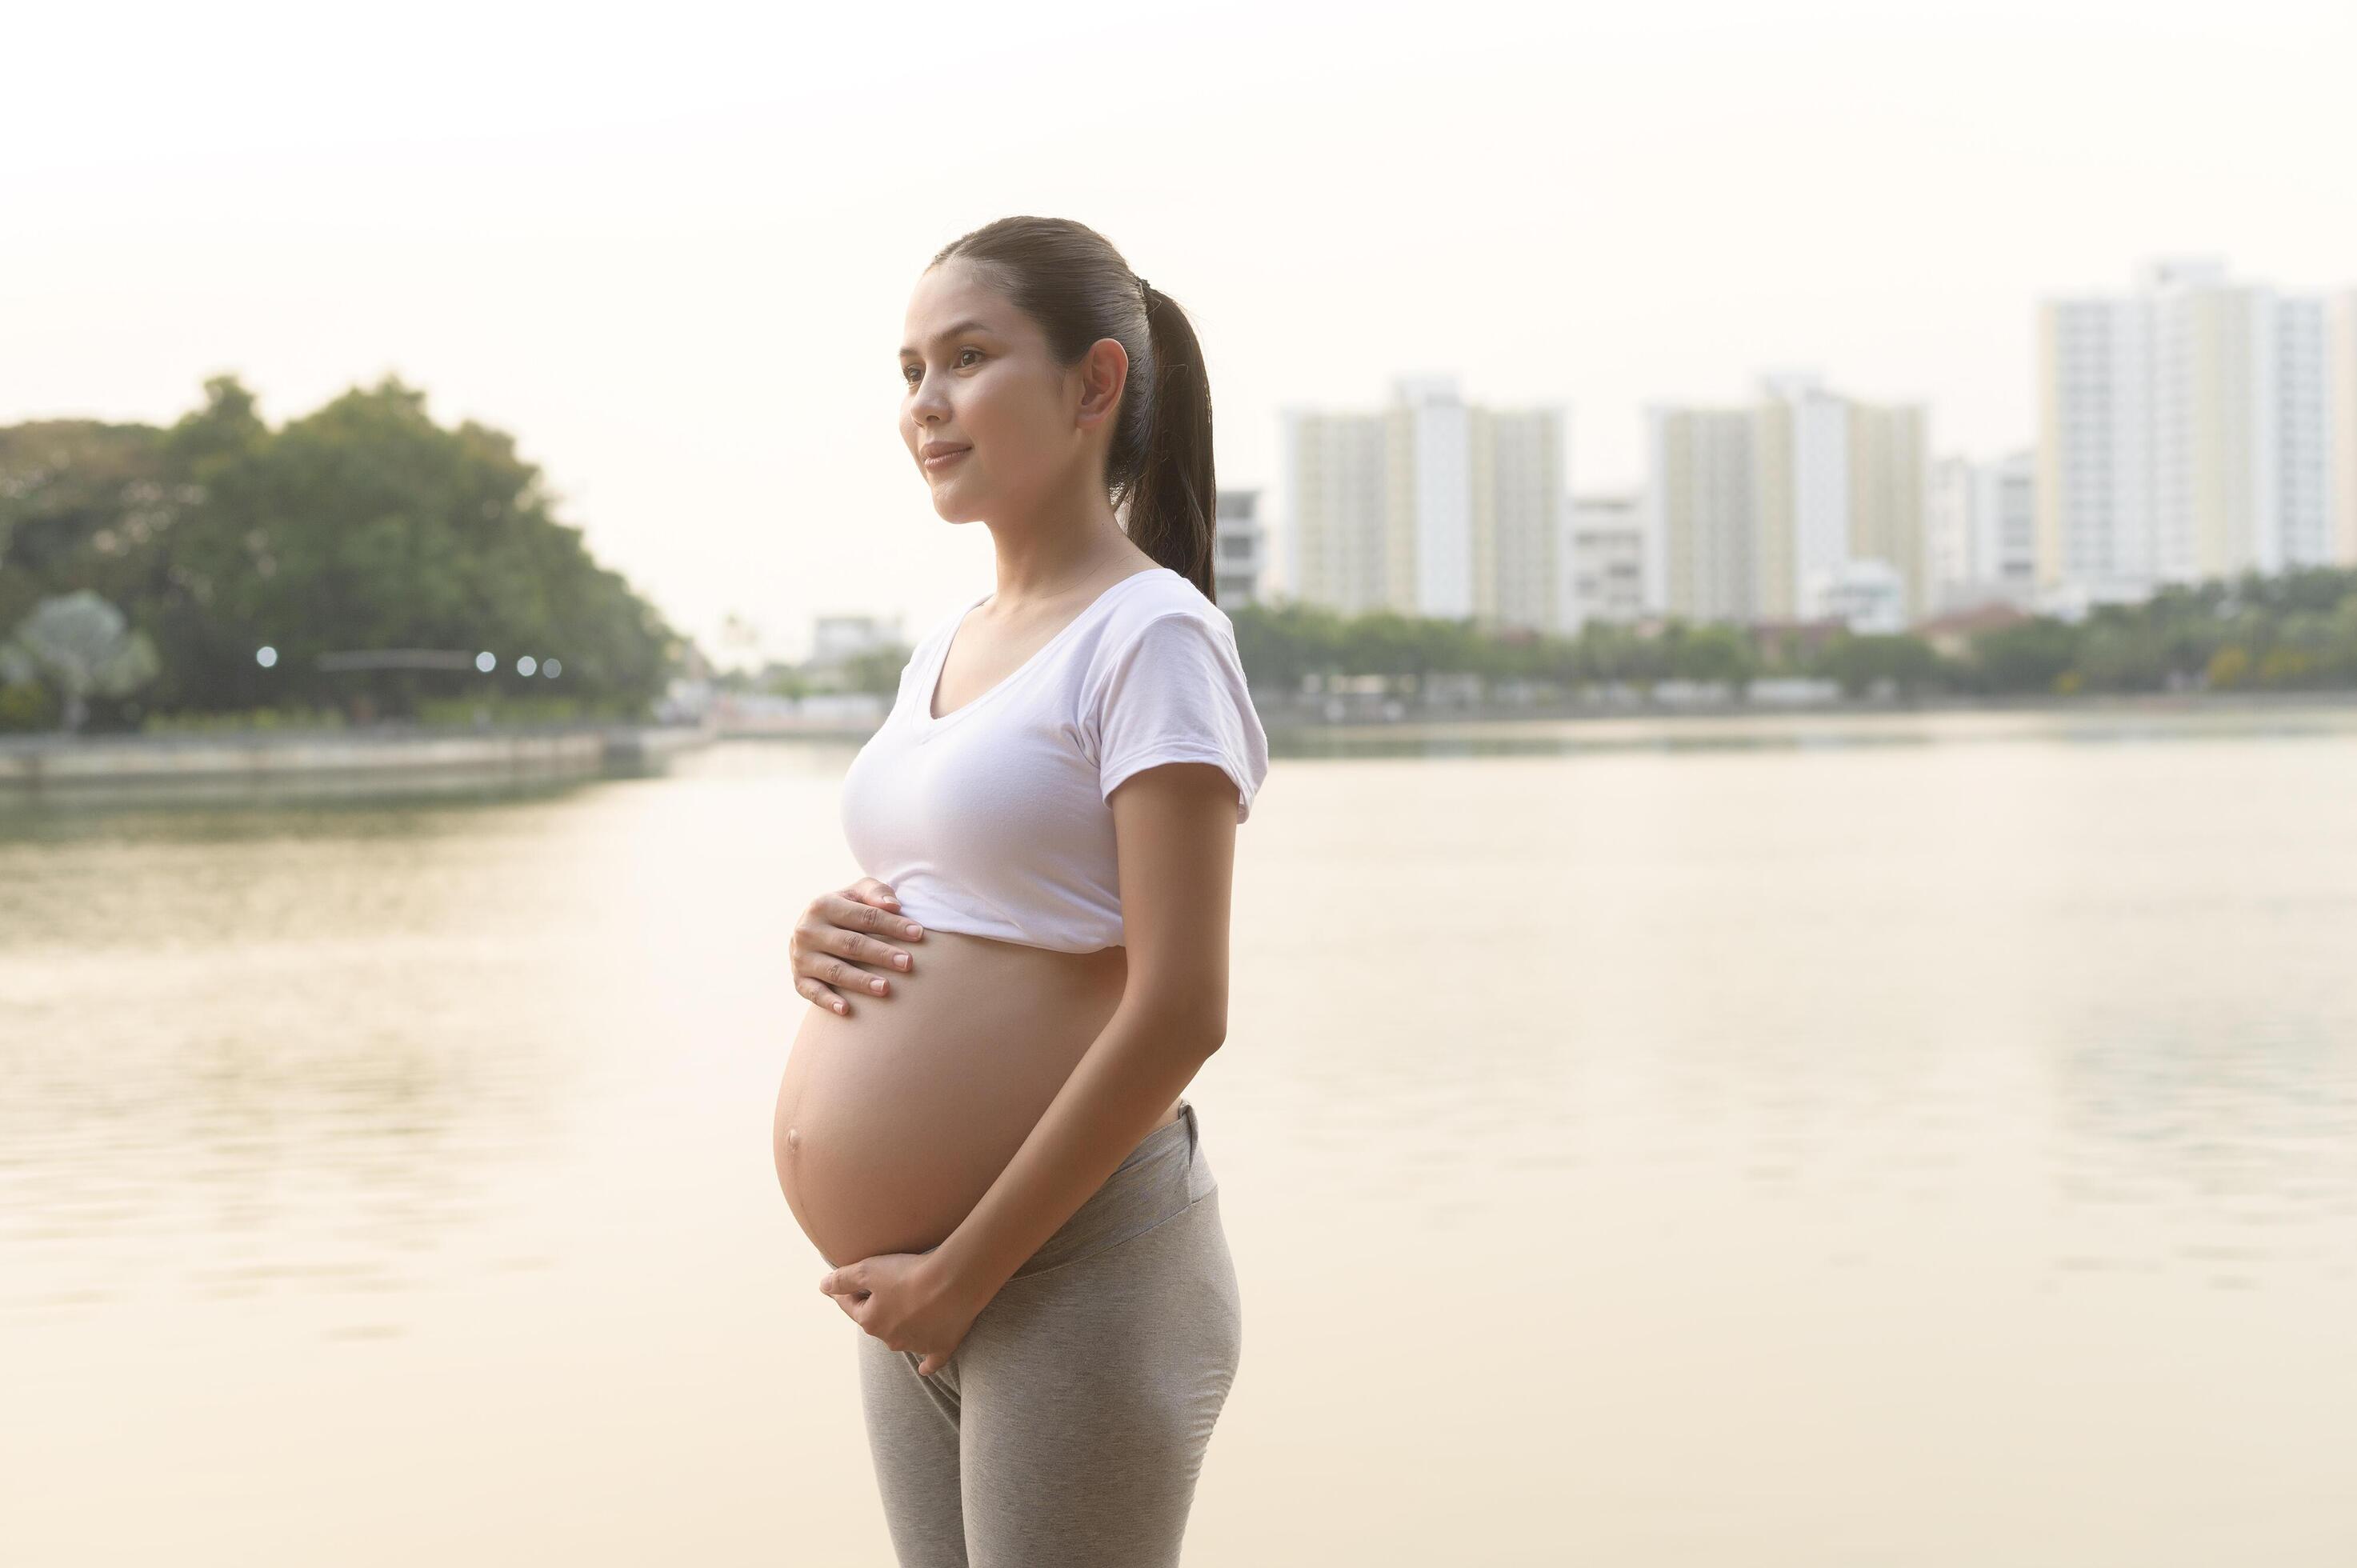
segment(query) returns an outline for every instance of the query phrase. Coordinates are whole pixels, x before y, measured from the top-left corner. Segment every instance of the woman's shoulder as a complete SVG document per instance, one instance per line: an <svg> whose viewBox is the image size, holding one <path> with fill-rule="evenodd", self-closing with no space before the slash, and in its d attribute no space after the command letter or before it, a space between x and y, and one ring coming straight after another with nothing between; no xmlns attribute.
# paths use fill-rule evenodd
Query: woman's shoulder
<svg viewBox="0 0 2357 1568"><path fill-rule="evenodd" d="M1171 655L1168 639L1193 640L1217 663L1232 664L1238 656L1231 618L1182 574L1159 566L1119 584L1103 614L1094 618L1082 646L1074 650L1074 679L1081 692L1100 702L1114 686L1123 670L1144 659L1158 661Z"/></svg>
<svg viewBox="0 0 2357 1568"><path fill-rule="evenodd" d="M1187 576L1169 568L1157 566L1116 585L1122 591L1103 619L1104 641L1114 648L1127 642L1152 623L1176 614L1194 618L1232 640L1234 632L1230 618Z"/></svg>

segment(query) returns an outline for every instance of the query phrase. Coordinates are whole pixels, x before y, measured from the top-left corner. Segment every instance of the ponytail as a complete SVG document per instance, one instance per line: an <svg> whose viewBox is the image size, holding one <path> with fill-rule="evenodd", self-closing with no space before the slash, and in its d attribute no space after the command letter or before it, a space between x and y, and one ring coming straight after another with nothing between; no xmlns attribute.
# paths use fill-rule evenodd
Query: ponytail
<svg viewBox="0 0 2357 1568"><path fill-rule="evenodd" d="M1215 599L1212 555L1216 499L1211 403L1200 344L1185 312L1168 295L1147 285L1145 290L1154 371L1145 452L1129 499L1127 532L1134 542L1167 567L1188 577L1206 597Z"/></svg>

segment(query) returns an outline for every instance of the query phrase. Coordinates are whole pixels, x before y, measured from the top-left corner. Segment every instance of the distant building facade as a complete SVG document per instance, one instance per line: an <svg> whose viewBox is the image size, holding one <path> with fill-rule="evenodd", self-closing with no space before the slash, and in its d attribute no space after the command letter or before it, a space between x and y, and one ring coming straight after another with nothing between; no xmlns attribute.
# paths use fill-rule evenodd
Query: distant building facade
<svg viewBox="0 0 2357 1568"><path fill-rule="evenodd" d="M813 623L813 647L810 663L822 666L835 665L866 653L902 643L902 621L900 616L843 615L815 617Z"/></svg>
<svg viewBox="0 0 2357 1568"><path fill-rule="evenodd" d="M1219 489L1214 527L1213 575L1216 604L1226 608L1262 603L1264 579L1268 564L1266 531L1257 513L1262 492L1257 489Z"/></svg>
<svg viewBox="0 0 2357 1568"><path fill-rule="evenodd" d="M2160 585L2328 562L2333 553L2325 300L2233 279L2215 257L2162 260L2145 268L2133 293L2048 299L2039 306L2038 581L2047 597L2098 602L2141 599Z"/></svg>
<svg viewBox="0 0 2357 1568"><path fill-rule="evenodd" d="M1565 543L1559 553L1565 574L1557 596L1561 614L1557 629L1573 636L1590 622L1628 626L1646 615L1644 518L1641 500L1634 496L1571 498L1568 505Z"/></svg>
<svg viewBox="0 0 2357 1568"><path fill-rule="evenodd" d="M2334 518L2332 559L2343 565L2357 565L2357 289L2340 294L2332 303L2329 326L2330 391L2334 458Z"/></svg>
<svg viewBox="0 0 2357 1568"><path fill-rule="evenodd" d="M1981 604L2001 603L2025 607L2035 600L2037 585L2036 454L2024 450L1990 463L1952 456L1934 463L1929 497L1927 551L1933 612L1943 615Z"/></svg>
<svg viewBox="0 0 2357 1568"><path fill-rule="evenodd" d="M1566 413L1558 405L1503 410L1465 403L1451 378L1422 376L1395 381L1390 403L1376 411L1285 410L1283 423L1288 588L1295 597L1350 615L1384 608L1413 616L1473 619L1478 626L1552 630L1558 623L1559 556L1567 468Z"/></svg>
<svg viewBox="0 0 2357 1568"><path fill-rule="evenodd" d="M1645 491L1647 560L1643 579L1653 609L1687 619L1751 621L1762 618L1760 564L1760 433L1751 409L1653 408L1648 411L1648 484Z"/></svg>
<svg viewBox="0 0 2357 1568"><path fill-rule="evenodd" d="M1906 584L1896 567L1885 560L1861 557L1816 573L1813 578L1813 617L1837 620L1857 633L1894 634L1904 630L1910 620Z"/></svg>
<svg viewBox="0 0 2357 1568"><path fill-rule="evenodd" d="M1739 622L1812 620L1836 614L1887 622L1894 601L1902 622L1921 613L1930 597L1925 543L1927 416L1921 403L1874 404L1835 394L1809 374L1765 376L1752 403L1719 408L1656 405L1648 411L1648 486L1645 493L1646 586L1652 609L1684 618Z"/></svg>

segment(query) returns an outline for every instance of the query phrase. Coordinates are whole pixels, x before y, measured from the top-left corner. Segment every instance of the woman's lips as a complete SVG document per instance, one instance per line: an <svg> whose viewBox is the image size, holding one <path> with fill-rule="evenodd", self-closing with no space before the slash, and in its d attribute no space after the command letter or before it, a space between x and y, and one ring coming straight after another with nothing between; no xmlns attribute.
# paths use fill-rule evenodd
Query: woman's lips
<svg viewBox="0 0 2357 1568"><path fill-rule="evenodd" d="M929 470L935 470L944 467L969 454L971 447L959 447L944 450L921 458L923 467Z"/></svg>

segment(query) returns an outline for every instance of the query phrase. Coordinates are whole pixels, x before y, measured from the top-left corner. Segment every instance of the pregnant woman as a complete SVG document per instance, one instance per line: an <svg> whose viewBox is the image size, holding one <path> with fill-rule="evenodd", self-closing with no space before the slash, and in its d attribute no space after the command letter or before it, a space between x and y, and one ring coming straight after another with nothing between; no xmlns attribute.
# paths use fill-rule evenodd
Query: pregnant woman
<svg viewBox="0 0 2357 1568"><path fill-rule="evenodd" d="M819 1285L857 1326L863 1413L891 1536L902 1568L1133 1568L1176 1563L1206 1444L1240 1365L1241 1304L1196 1109L1182 1093L1225 1037L1231 888L1236 833L1267 770L1266 738L1250 700L1228 618L1211 601L1213 467L1209 386L1192 327L1097 233L1072 222L1022 216L986 225L945 247L917 281L899 351L901 432L942 520L990 527L997 585L926 631L903 671L893 709L845 774L842 820L863 881L812 903L790 943L799 989L815 1004L791 1046L775 1112L776 1171L797 1222L830 1267Z"/></svg>

